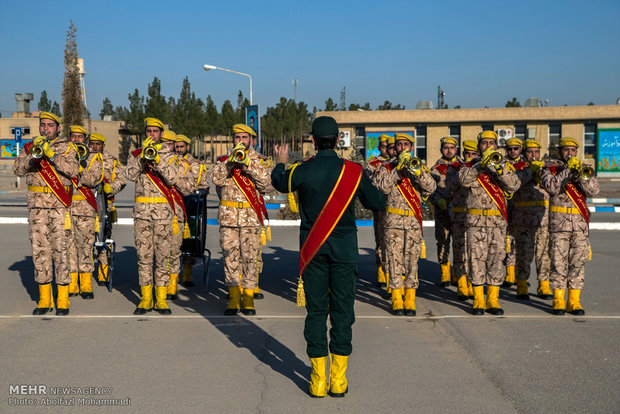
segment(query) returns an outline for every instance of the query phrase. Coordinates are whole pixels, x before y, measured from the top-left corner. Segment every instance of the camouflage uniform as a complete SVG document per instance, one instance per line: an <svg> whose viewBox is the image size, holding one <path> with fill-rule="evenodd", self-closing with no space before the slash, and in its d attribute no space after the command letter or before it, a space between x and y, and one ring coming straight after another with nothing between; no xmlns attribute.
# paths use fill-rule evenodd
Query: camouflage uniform
<svg viewBox="0 0 620 414"><path fill-rule="evenodd" d="M466 221L467 231L467 252L469 264L469 275L471 282L474 286L486 285L497 286L501 285L503 279L502 268L502 260L505 256L506 228L506 221L499 211L496 204L479 182L478 177L482 170L478 159L463 166L458 173L460 184L467 189L466 207L467 211ZM504 168L503 173L500 175L487 169L485 170L504 191L513 192L519 188L519 180L514 171Z"/></svg>
<svg viewBox="0 0 620 414"><path fill-rule="evenodd" d="M549 226L550 238L551 272L550 280L552 289L571 289L580 290L584 288L585 264L588 256L589 244L589 230L588 223L576 210L576 206L566 192L564 187L573 178L568 168L564 168L554 176L550 169L545 169L542 174L542 185L548 192L551 198ZM587 198L599 194L600 188L596 176L588 180L582 179L576 179L576 185ZM559 168L565 167L565 163L559 162ZM564 209L564 212L553 211L556 209Z"/></svg>
<svg viewBox="0 0 620 414"><path fill-rule="evenodd" d="M385 236L385 219L386 213L384 210L373 212L373 225L376 249L375 260L377 266L386 269ZM365 168L365 172L372 182L376 187L376 180L379 171L382 166L388 159L380 155L368 162Z"/></svg>
<svg viewBox="0 0 620 414"><path fill-rule="evenodd" d="M419 285L417 270L423 240L422 229L418 220L405 198L398 189L397 184L401 178L401 172L394 167L390 172L385 166L379 170L376 180L377 186L387 196L385 225L386 231L387 269L390 276L389 286L392 290L404 288L409 289L417 289ZM427 167L423 166L419 176L406 172L419 196L424 200L436 189L436 185ZM398 210L403 214L391 213L390 209ZM394 159L391 165L396 165L398 159ZM404 283L400 276L405 275Z"/></svg>
<svg viewBox="0 0 620 414"><path fill-rule="evenodd" d="M449 210L450 220L452 227L452 247L453 255L452 272L457 279L461 277L469 275L467 257L467 235L466 218L467 216L465 207L468 190L460 184L458 173L459 169L452 166L447 169L445 180L446 189L451 193L452 197Z"/></svg>
<svg viewBox="0 0 620 414"><path fill-rule="evenodd" d="M56 283L60 285L68 285L70 281L69 268L69 246L71 238L71 230L64 225L70 223L69 209L50 191L43 179L33 166L34 158L23 150L13 164L13 172L20 177L26 176L26 182L29 187L27 204L29 211L29 234L32 245L32 258L35 270L35 281L40 284L47 284L52 282L54 278L53 269L55 269ZM55 154L54 161L49 163L55 168L62 183L68 192L72 185L70 178L77 176L79 167L74 146L64 139L59 137L49 143Z"/></svg>
<svg viewBox="0 0 620 414"><path fill-rule="evenodd" d="M515 247L515 222L515 201L512 197L507 199L508 215L508 224L507 229L508 237L510 241L510 251L506 253L504 260L504 266L515 266L517 261L517 253ZM523 155L519 155L516 159L512 160L507 157L505 158L506 162L512 164L514 167L514 164L524 161Z"/></svg>
<svg viewBox="0 0 620 414"><path fill-rule="evenodd" d="M150 179L144 170L144 164L137 149L129 158L126 171L127 179L136 182L135 196L136 200L133 211L134 225L134 234L138 258L139 286L168 286L170 274L169 263L169 256L172 245L172 223L175 214L161 192ZM170 186L177 184L179 170L173 160L175 156L164 144L159 151L160 163L153 163L153 170L161 174L166 184ZM155 269L153 274L153 260L155 260Z"/></svg>
<svg viewBox="0 0 620 414"><path fill-rule="evenodd" d="M212 171L212 179L217 188L217 192L221 201L239 203L234 207L220 204L218 212L218 220L220 227L220 242L224 262L225 280L226 285L230 287L241 286L245 289L254 290L257 285L257 259L260 247L260 236L262 228L256 213L248 204L246 197L233 180L231 173L234 164L227 160L227 157L220 157ZM251 180L259 193L266 192L271 188L270 169L260 162L258 153L251 147L247 153L250 158L250 163L248 167L241 167Z"/></svg>

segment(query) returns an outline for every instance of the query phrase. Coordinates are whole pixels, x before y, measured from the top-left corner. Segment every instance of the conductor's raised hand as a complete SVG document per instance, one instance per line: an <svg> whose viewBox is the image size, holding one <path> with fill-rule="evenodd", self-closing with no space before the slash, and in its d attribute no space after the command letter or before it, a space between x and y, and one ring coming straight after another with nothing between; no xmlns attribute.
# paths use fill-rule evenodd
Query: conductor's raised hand
<svg viewBox="0 0 620 414"><path fill-rule="evenodd" d="M275 148L275 158L277 163L282 163L286 164L288 162L288 158L289 148L288 144L283 144L285 145L276 145Z"/></svg>

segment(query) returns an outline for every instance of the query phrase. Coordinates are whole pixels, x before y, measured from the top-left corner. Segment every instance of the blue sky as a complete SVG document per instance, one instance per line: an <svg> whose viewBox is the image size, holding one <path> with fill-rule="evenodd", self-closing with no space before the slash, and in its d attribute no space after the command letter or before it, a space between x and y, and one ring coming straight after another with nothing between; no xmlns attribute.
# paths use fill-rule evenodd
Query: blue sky
<svg viewBox="0 0 620 414"><path fill-rule="evenodd" d="M249 79L220 71L205 72L201 66L206 63L252 74L254 83L254 101L264 109L275 104L281 96L293 98L292 79L298 79L297 98L310 106L323 107L328 96L339 102L341 88L346 87L347 104L369 102L373 108L387 100L413 109L418 100L437 100L437 84L446 91L446 104L465 107L502 106L515 95L523 104L530 95L550 100L550 105L614 104L620 93L620 1L419 1L262 1L176 1L57 1L2 2L0 81L0 110L5 118L15 109L14 93L33 92L37 104L40 92L45 89L52 100L61 101L64 42L70 18L78 27L78 51L85 60L87 101L92 114L97 116L104 98L109 97L114 105L128 105L127 95L137 87L143 95L155 75L161 79L163 95L178 97L183 77L188 76L193 90L202 99L210 93L219 107L226 98L234 102L238 90L249 96Z"/></svg>

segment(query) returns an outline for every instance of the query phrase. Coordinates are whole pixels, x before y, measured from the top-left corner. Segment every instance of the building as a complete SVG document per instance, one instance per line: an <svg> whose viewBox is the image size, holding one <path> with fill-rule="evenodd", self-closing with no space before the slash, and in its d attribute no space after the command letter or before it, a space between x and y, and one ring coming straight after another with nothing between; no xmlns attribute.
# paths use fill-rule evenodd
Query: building
<svg viewBox="0 0 620 414"><path fill-rule="evenodd" d="M357 111L333 111L317 112L317 116L332 116L338 122L342 136L351 136L351 146L363 149L367 157L376 154L376 139L381 133L408 132L415 136L415 155L430 165L440 157L440 139L445 136L451 136L459 140L476 140L478 133L485 130L495 130L500 136L500 146L505 146L505 139L512 137L537 140L543 147L543 155L555 156L560 138L569 136L577 139L580 144L578 156L597 169L597 175L620 175L620 105L593 105L583 106L496 108L421 110Z"/></svg>

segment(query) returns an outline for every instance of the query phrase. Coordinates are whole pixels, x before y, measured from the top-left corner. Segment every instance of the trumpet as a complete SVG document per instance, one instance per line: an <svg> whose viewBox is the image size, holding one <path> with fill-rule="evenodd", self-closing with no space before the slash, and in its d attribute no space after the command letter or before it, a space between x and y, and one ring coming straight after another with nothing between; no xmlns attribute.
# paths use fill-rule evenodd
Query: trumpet
<svg viewBox="0 0 620 414"><path fill-rule="evenodd" d="M247 154L245 150L240 148L233 152L232 157L235 163L236 162L240 162L244 161L247 156Z"/></svg>
<svg viewBox="0 0 620 414"><path fill-rule="evenodd" d="M33 158L38 159L42 158L44 154L43 146L45 142L49 142L48 141L46 136L44 140L40 145L33 145L30 150L33 157Z"/></svg>
<svg viewBox="0 0 620 414"><path fill-rule="evenodd" d="M90 155L90 151L88 147L84 144L80 143L76 143L75 145L77 149L77 155L78 161L83 162L81 161L86 161Z"/></svg>
<svg viewBox="0 0 620 414"><path fill-rule="evenodd" d="M403 162L402 167L412 171L416 171L420 169L422 167L422 163L420 159L416 157L412 157L407 159Z"/></svg>
<svg viewBox="0 0 620 414"><path fill-rule="evenodd" d="M503 155L499 152L495 152L493 153L492 153L489 160L489 164L492 166L496 166L500 164L504 161L504 159Z"/></svg>
<svg viewBox="0 0 620 414"><path fill-rule="evenodd" d="M580 161L578 166L571 169L570 172L576 176L577 178L587 180L591 179L595 174L595 172L593 168L587 165L583 165L581 161ZM571 158L573 157L569 157L569 159Z"/></svg>
<svg viewBox="0 0 620 414"><path fill-rule="evenodd" d="M151 161L155 159L158 155L158 151L154 144L147 145L149 146L144 147L142 151L146 160Z"/></svg>

